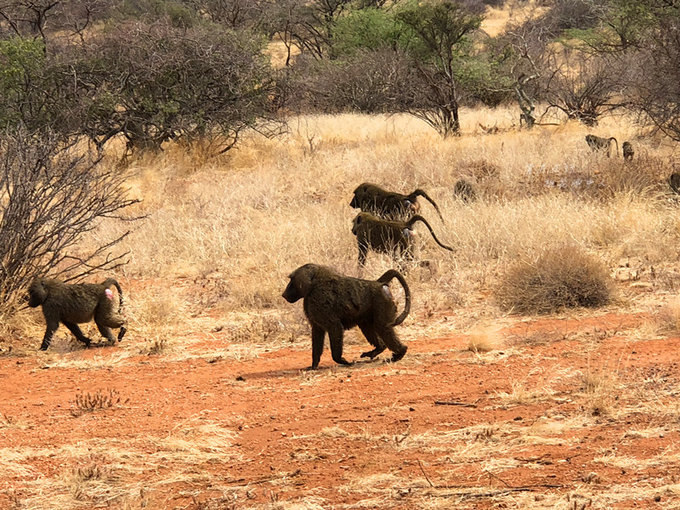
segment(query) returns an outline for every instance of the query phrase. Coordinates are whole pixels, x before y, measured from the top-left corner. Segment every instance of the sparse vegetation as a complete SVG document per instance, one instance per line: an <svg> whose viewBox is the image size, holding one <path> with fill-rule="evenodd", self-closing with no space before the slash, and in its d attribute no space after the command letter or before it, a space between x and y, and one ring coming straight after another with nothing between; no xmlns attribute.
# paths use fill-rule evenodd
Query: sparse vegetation
<svg viewBox="0 0 680 510"><path fill-rule="evenodd" d="M88 392L76 394L71 410L71 414L75 417L81 416L82 414L104 409L116 407L127 403L128 399L123 400L117 390L112 389L106 390L97 390L93 393Z"/></svg>

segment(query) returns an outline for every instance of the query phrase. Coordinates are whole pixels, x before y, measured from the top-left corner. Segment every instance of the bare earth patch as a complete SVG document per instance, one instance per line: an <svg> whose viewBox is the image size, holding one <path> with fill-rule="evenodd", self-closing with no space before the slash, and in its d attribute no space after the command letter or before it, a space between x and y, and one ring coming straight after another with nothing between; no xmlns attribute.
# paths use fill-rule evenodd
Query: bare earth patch
<svg viewBox="0 0 680 510"><path fill-rule="evenodd" d="M5 357L0 360L0 508L173 508L181 509L270 508L670 508L680 506L680 449L678 387L678 355L680 338L640 339L634 333L647 319L642 314L609 312L576 318L512 319L493 333L502 342L487 350L469 350L470 336L455 333L437 338L407 338L409 353L400 363L360 362L349 368L334 366L327 351L317 372L302 371L312 359L306 339L240 360L224 357L130 355L120 361L120 348L89 349L68 353L83 364L51 364L38 357ZM115 395L103 405L81 410L84 395ZM356 360L366 345L349 342L347 358ZM94 358L116 358L115 367L100 362L88 364Z"/></svg>

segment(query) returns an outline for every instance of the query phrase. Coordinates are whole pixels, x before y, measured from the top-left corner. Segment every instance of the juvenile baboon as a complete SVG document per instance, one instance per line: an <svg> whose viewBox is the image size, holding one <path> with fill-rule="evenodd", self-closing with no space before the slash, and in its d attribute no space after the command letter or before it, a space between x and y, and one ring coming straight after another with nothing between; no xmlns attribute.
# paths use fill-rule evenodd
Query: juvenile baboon
<svg viewBox="0 0 680 510"><path fill-rule="evenodd" d="M622 154L625 161L632 161L634 154L635 153L632 145L629 141L625 141L622 145Z"/></svg>
<svg viewBox="0 0 680 510"><path fill-rule="evenodd" d="M674 172L670 174L669 179L669 184L672 191L678 194L680 194L680 173L676 172Z"/></svg>
<svg viewBox="0 0 680 510"><path fill-rule="evenodd" d="M618 157L619 151L618 142L615 137L599 137L593 134L589 134L584 137L589 147L594 151L607 150L607 157L610 157L610 143L612 139L615 143L616 147L616 153Z"/></svg>
<svg viewBox="0 0 680 510"><path fill-rule="evenodd" d="M389 270L376 280L368 280L344 276L327 267L314 264L305 264L289 275L290 281L281 296L289 302L293 303L304 297L303 308L311 327L312 343L312 370L317 368L323 351L325 334L328 333L333 361L339 364L348 365L352 364L343 357L343 331L358 326L374 349L361 354L361 357L373 358L388 348L392 351L392 361L397 362L407 353L407 347L401 343L393 328L402 323L410 311L411 297L409 288L403 276L395 270ZM405 307L400 315L396 316L397 308L388 286L389 282L396 277L405 291Z"/></svg>
<svg viewBox="0 0 680 510"><path fill-rule="evenodd" d="M363 183L354 190L354 195L350 203L351 207L359 209L364 212L369 212L387 219L404 219L418 213L420 209L420 205L417 201L417 197L421 196L430 202L438 213L439 217L444 221L438 206L433 199L428 196L426 192L421 189L417 189L408 195L387 191L374 184L368 183Z"/></svg>
<svg viewBox="0 0 680 510"><path fill-rule="evenodd" d="M475 189L473 185L468 181L464 179L460 179L455 183L453 191L454 196L458 198L464 202L470 202L475 201L477 197Z"/></svg>
<svg viewBox="0 0 680 510"><path fill-rule="evenodd" d="M28 289L28 303L30 307L37 307L41 305L46 324L46 329L40 350L47 350L51 342L53 334L58 328L61 321L75 336L78 340L88 346L92 342L82 332L77 324L89 322L93 317L99 331L111 344L115 344L115 338L110 328L120 328L117 339L121 341L126 331L125 320L119 315L123 302L123 293L119 284L115 279L110 278L99 284L84 283L80 284L67 284L55 279L35 278ZM109 288L114 285L118 291L119 299L118 310L114 311L113 294Z"/></svg>
<svg viewBox="0 0 680 510"><path fill-rule="evenodd" d="M415 215L408 221L385 220L365 212L357 214L353 221L352 232L357 238L359 253L358 259L361 266L365 264L367 250L371 249L378 252L400 254L410 260L414 259L413 246L413 225L419 221L425 224L437 244L447 250L454 251L454 249L441 243L438 239L429 223L421 215Z"/></svg>

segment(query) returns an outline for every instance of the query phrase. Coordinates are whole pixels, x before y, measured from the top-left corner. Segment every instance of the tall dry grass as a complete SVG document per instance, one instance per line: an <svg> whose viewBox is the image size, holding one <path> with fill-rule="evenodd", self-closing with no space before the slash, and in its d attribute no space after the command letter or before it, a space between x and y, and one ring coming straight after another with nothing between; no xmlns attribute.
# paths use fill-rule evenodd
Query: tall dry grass
<svg viewBox="0 0 680 510"><path fill-rule="evenodd" d="M127 170L130 194L143 200L138 209L147 216L120 248L129 251L130 262L120 276L163 283L173 297L160 304L167 320L181 322L183 317L202 314L206 303L225 315L235 310L291 309L280 297L288 273L305 262L328 264L347 274L358 275L356 242L349 228L356 212L348 206L354 187L366 180L403 192L422 187L439 203L446 220L443 224L426 201L421 208L442 241L457 248L453 255L435 246L425 228L419 230L419 257L432 261L431 269L413 268L407 277L416 297L414 314L468 306L494 285L509 263L521 257L532 258L547 247L568 242L600 259L610 269L623 257L639 257L658 267L676 262L680 232L676 198L667 194L664 179L673 167L665 146L640 135L640 128L627 118L606 118L594 132L633 141L640 162L630 167L589 151L583 138L589 130L575 122L520 132L514 125L517 113L513 108L462 110L463 135L444 140L421 122L409 116L371 116L359 115L307 116L291 119L287 135L269 140L253 133L227 155L211 159L170 146L163 154L136 159ZM134 314L150 323L146 298L158 305L155 284L139 290L130 305ZM477 188L479 199L470 205L455 199L452 192L455 181L464 176ZM192 306L191 287L184 293L172 289L176 280L199 282L220 280L220 285L200 285L201 299ZM363 277L375 277L393 264L388 256L371 253ZM487 136L477 125L498 125L501 133ZM101 228L123 231L130 225L108 221ZM186 301L168 309L178 299Z"/></svg>

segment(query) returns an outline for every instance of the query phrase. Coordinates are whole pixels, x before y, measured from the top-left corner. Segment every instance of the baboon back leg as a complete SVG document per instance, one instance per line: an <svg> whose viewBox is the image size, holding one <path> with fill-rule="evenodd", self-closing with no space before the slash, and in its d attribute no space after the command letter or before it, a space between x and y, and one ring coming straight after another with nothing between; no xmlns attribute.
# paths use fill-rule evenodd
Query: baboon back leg
<svg viewBox="0 0 680 510"><path fill-rule="evenodd" d="M59 321L50 321L46 319L47 324L46 325L46 329L42 343L40 349L44 351L50 346L53 335L57 330L59 325Z"/></svg>
<svg viewBox="0 0 680 510"><path fill-rule="evenodd" d="M360 358L368 357L372 359L381 353L386 349L385 345L380 339L372 326L368 324L363 324L358 326L370 344L375 347L373 350L365 352L361 354Z"/></svg>
<svg viewBox="0 0 680 510"><path fill-rule="evenodd" d="M398 361L403 358L403 357L407 351L407 347L399 340L392 326L386 325L387 326L378 327L377 332L386 346L393 352L392 361Z"/></svg>
<svg viewBox="0 0 680 510"><path fill-rule="evenodd" d="M322 328L312 325L312 355L313 359L312 362L311 369L315 369L318 367L322 353L323 353L325 332Z"/></svg>
<svg viewBox="0 0 680 510"><path fill-rule="evenodd" d="M91 342L89 338L84 335L82 331L76 323L73 323L64 321L63 324L70 330L77 340L83 343L87 346L89 346Z"/></svg>
<svg viewBox="0 0 680 510"><path fill-rule="evenodd" d="M115 338L111 329L107 326L103 324L101 324L97 322L97 327L101 335L108 340L109 344L111 345L115 344L116 339Z"/></svg>
<svg viewBox="0 0 680 510"><path fill-rule="evenodd" d="M330 328L328 332L329 336L332 358L336 363L344 365L352 365L349 361L345 360L343 356L343 338L344 330L342 324L338 323Z"/></svg>

